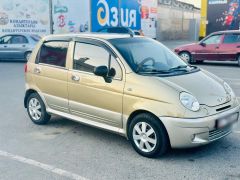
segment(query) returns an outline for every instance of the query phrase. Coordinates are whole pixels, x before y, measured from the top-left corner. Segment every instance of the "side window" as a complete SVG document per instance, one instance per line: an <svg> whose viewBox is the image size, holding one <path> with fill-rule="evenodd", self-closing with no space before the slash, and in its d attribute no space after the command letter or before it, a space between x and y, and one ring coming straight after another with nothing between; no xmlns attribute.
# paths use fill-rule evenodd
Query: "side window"
<svg viewBox="0 0 240 180"><path fill-rule="evenodd" d="M89 44L81 43L76 43L75 47L74 58L73 69L87 72L92 73L93 73L95 67L100 66L108 66L109 54L106 50L101 47Z"/></svg>
<svg viewBox="0 0 240 180"><path fill-rule="evenodd" d="M28 43L28 39L27 41L26 37L22 36L13 36L10 41L12 45L13 44L24 44Z"/></svg>
<svg viewBox="0 0 240 180"><path fill-rule="evenodd" d="M116 72L116 76L115 74L114 79L122 79L122 70L119 64L116 59L112 56L111 57L111 63L110 68L114 68Z"/></svg>
<svg viewBox="0 0 240 180"><path fill-rule="evenodd" d="M203 43L207 44L205 45L214 44L218 44L222 41L221 40L222 35L214 35L210 37L203 41Z"/></svg>
<svg viewBox="0 0 240 180"><path fill-rule="evenodd" d="M239 43L240 41L240 34L226 34L224 37L224 41L223 42L224 44L228 44Z"/></svg>
<svg viewBox="0 0 240 180"><path fill-rule="evenodd" d="M76 43L75 48L74 57L73 68L74 70L78 70L86 72L93 73L95 67L101 66L105 66L109 67L109 60L110 55L108 51L103 48L99 46L90 44L82 43ZM111 57L111 61L110 68L114 68L116 70L116 74L115 78L121 79L122 77L122 72L120 66L116 60L112 55Z"/></svg>
<svg viewBox="0 0 240 180"><path fill-rule="evenodd" d="M0 39L0 44L10 44L10 39L11 41L12 36L5 36Z"/></svg>
<svg viewBox="0 0 240 180"><path fill-rule="evenodd" d="M50 41L52 42L47 42L42 45L40 52L39 59L39 63L47 64L61 67L65 67L66 63L67 52L69 43L68 42L56 41Z"/></svg>

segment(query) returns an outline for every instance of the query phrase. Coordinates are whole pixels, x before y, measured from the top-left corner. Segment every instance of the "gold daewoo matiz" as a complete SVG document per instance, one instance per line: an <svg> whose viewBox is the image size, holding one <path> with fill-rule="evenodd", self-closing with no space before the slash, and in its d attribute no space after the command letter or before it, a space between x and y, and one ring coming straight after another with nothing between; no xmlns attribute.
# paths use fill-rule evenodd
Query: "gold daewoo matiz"
<svg viewBox="0 0 240 180"><path fill-rule="evenodd" d="M52 115L57 115L92 126L111 131L122 135L129 139L135 150L140 154L147 157L162 155L170 148L186 148L204 145L230 134L234 123L238 121L240 108L237 98L229 85L214 75L195 66L188 65L170 50L157 41L144 37L115 34L72 34L68 35L53 35L43 38L37 45L25 67L26 79L26 91L24 104L31 119L34 123L42 125L47 123Z"/></svg>

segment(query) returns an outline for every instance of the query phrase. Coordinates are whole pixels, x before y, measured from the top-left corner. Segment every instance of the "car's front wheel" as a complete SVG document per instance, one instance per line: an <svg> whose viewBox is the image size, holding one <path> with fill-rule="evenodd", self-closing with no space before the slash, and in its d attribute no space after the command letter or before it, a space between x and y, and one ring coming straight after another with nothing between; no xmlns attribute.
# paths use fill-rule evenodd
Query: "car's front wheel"
<svg viewBox="0 0 240 180"><path fill-rule="evenodd" d="M160 121L155 117L150 114L146 113L142 114L138 114L140 115L135 116L130 124L128 135L130 140L133 147L140 155L151 158L151 157L160 156L164 154L168 150L169 146L169 142L167 133L164 127Z"/></svg>
<svg viewBox="0 0 240 180"><path fill-rule="evenodd" d="M41 98L37 93L33 93L28 97L27 104L27 111L30 118L35 124L42 125L48 123L49 119L50 121L51 116L46 112L46 108Z"/></svg>
<svg viewBox="0 0 240 180"><path fill-rule="evenodd" d="M240 56L239 54L237 59L238 63L238 66L240 66Z"/></svg>
<svg viewBox="0 0 240 180"><path fill-rule="evenodd" d="M180 55L179 56L186 62L191 63L189 64L193 63L191 55L189 52L182 52L178 54Z"/></svg>

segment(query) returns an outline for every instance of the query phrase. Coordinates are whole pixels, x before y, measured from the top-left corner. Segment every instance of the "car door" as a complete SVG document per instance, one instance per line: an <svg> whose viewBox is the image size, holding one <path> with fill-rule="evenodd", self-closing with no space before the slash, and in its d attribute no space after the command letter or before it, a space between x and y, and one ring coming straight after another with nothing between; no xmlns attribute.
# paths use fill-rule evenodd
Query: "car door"
<svg viewBox="0 0 240 180"><path fill-rule="evenodd" d="M121 66L115 55L105 46L98 42L85 42L80 41L75 43L75 47L72 68L69 72L68 80L69 82L68 86L69 96L69 104L70 112L74 115L93 121L116 127L122 127L122 109L123 99L124 79L123 66ZM100 66L105 66L113 68L116 70L116 74L110 83L106 82L103 77L100 77L93 74L94 68Z"/></svg>
<svg viewBox="0 0 240 180"><path fill-rule="evenodd" d="M68 71L66 67L66 62L69 42L65 41L48 41L43 44L38 54L38 58L36 63L33 68L34 77L33 79L37 89L45 99L47 104L51 109L63 112L69 112L68 105L68 100L67 81Z"/></svg>
<svg viewBox="0 0 240 180"><path fill-rule="evenodd" d="M219 58L218 54L218 50L221 42L222 40L222 34L215 34L217 35L212 35L203 40L199 43L199 47L196 51L195 54L195 58L198 60L217 60Z"/></svg>
<svg viewBox="0 0 240 180"><path fill-rule="evenodd" d="M223 43L220 45L218 50L219 56L219 60L224 61L229 60L233 61L237 59L237 55L240 51L240 34L236 33L228 33L224 35Z"/></svg>

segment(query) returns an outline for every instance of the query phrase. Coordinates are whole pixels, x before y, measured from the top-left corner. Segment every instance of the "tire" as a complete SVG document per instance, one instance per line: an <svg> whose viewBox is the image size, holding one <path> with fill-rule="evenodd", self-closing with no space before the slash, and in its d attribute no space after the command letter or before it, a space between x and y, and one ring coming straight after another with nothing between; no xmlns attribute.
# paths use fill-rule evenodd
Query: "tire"
<svg viewBox="0 0 240 180"><path fill-rule="evenodd" d="M48 123L51 117L46 111L46 108L40 96L36 93L33 93L28 97L27 102L27 111L29 116L33 123L40 125L43 125Z"/></svg>
<svg viewBox="0 0 240 180"><path fill-rule="evenodd" d="M238 64L239 68L240 66L240 56L239 54L237 58Z"/></svg>
<svg viewBox="0 0 240 180"><path fill-rule="evenodd" d="M179 55L182 59L183 60L188 63L191 64L195 63L193 62L191 54L188 52L180 52Z"/></svg>
<svg viewBox="0 0 240 180"><path fill-rule="evenodd" d="M28 61L29 60L32 53L33 52L26 52L24 58L25 56L25 61Z"/></svg>
<svg viewBox="0 0 240 180"><path fill-rule="evenodd" d="M155 117L150 114L144 113L138 115L133 118L130 124L128 133L129 139L130 140L132 145L136 152L145 157L151 158L164 155L166 153L170 146L169 145L169 140L168 135L165 128L161 122ZM144 127L146 127L145 129L144 131Z"/></svg>

